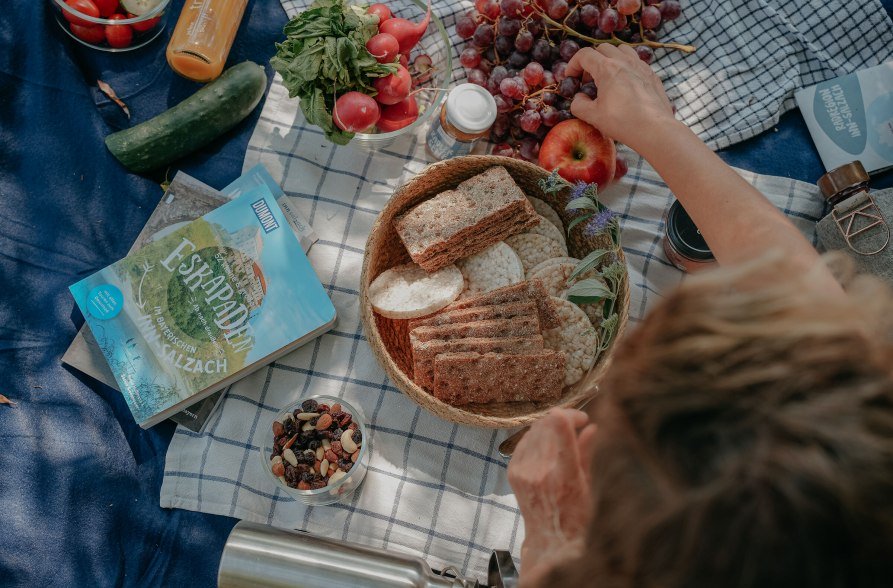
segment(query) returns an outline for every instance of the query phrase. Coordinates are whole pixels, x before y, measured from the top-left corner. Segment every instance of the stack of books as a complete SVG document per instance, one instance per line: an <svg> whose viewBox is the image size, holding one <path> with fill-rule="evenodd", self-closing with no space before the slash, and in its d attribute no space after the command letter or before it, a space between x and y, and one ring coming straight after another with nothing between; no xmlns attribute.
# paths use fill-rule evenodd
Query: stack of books
<svg viewBox="0 0 893 588"><path fill-rule="evenodd" d="M181 172L173 179L128 256L69 287L86 322L63 357L63 362L121 391L137 423L145 429L169 417L195 432L201 430L229 385L329 330L336 323L335 309L305 255L317 238L306 220L293 209L284 193L262 166L256 166L220 193Z"/></svg>

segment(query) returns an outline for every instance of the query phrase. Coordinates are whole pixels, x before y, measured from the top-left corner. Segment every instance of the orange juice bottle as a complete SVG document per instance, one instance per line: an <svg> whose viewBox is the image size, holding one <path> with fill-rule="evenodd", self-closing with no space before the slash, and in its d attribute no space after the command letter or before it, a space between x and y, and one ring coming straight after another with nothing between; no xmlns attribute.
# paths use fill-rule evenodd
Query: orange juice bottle
<svg viewBox="0 0 893 588"><path fill-rule="evenodd" d="M186 0L166 51L167 60L172 69L184 77L200 82L208 82L218 77L222 71L245 9L248 0Z"/></svg>

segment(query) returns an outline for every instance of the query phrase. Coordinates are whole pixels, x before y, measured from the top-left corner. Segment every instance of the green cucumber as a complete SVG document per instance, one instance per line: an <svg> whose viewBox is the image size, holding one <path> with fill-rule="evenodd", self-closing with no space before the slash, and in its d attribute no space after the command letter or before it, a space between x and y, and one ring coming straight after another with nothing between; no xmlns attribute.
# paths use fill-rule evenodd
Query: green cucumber
<svg viewBox="0 0 893 588"><path fill-rule="evenodd" d="M130 128L106 136L105 143L110 152L128 169L135 172L145 172L159 168L206 145L233 127L249 115L260 101L266 88L267 77L262 66L248 60L229 68L217 79L209 83L194 94L156 117Z"/></svg>

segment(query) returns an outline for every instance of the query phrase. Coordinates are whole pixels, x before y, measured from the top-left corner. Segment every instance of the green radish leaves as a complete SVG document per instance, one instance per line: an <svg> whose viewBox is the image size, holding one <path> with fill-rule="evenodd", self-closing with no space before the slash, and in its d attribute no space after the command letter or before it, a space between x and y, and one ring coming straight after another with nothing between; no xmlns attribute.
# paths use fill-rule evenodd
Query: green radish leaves
<svg viewBox="0 0 893 588"><path fill-rule="evenodd" d="M309 122L321 128L329 140L340 145L346 144L353 138L353 134L342 131L333 124L332 111L336 99L339 95L355 90L372 96L376 93L372 85L375 78L387 76L397 71L397 64L380 64L365 48L366 41L378 32L377 16L368 14L361 8L345 5L344 0L316 0L310 7L290 20L284 28L285 40L276 44L277 52L270 62L273 68L281 75L290 97L300 97L302 111Z"/></svg>

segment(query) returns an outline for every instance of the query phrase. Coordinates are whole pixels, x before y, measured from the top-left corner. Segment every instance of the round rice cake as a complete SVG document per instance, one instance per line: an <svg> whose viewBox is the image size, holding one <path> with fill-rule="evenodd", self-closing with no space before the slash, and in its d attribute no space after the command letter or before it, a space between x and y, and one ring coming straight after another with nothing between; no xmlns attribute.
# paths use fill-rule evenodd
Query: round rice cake
<svg viewBox="0 0 893 588"><path fill-rule="evenodd" d="M531 279L535 273L546 267L557 264L564 263L572 263L575 265L579 263L579 259L572 257L555 257L546 260L529 269L526 274L528 279Z"/></svg>
<svg viewBox="0 0 893 588"><path fill-rule="evenodd" d="M464 299L523 281L525 276L524 269L520 259L513 249L504 242L500 241L478 253L457 261L456 265L463 275L465 282L465 288L459 299Z"/></svg>
<svg viewBox="0 0 893 588"><path fill-rule="evenodd" d="M374 310L383 316L395 319L411 319L431 314L453 302L460 294L465 286L462 272L454 265L450 265L430 274L415 263L407 263L387 270L378 276L369 286L368 295Z"/></svg>
<svg viewBox="0 0 893 588"><path fill-rule="evenodd" d="M567 300L568 280L579 262L576 258L556 258L540 264L527 273L527 279L540 279L549 295ZM589 318L593 326L599 327L603 318L603 301L595 303L577 304ZM574 282L584 279L597 279L597 274L594 269L590 269L576 278Z"/></svg>
<svg viewBox="0 0 893 588"><path fill-rule="evenodd" d="M563 244L553 239L538 234L522 233L505 238L505 242L516 252L522 263L525 273L538 264L548 259L566 255L567 251Z"/></svg>
<svg viewBox="0 0 893 588"><path fill-rule="evenodd" d="M531 196L526 196L531 203L537 213L545 218L558 229L563 232L564 230L564 226L559 215L549 204L542 200Z"/></svg>
<svg viewBox="0 0 893 588"><path fill-rule="evenodd" d="M540 220L539 224L529 228L526 232L534 234L539 234L555 240L562 244L565 257L568 253L567 252L566 240L562 231L557 228L542 215L538 215Z"/></svg>
<svg viewBox="0 0 893 588"><path fill-rule="evenodd" d="M565 353L566 357L565 378L564 383L566 387L578 383L594 364L597 347L597 333L589 318L576 304L560 298L551 297L558 311L560 323L558 327L545 330L543 334L545 347L551 349Z"/></svg>

